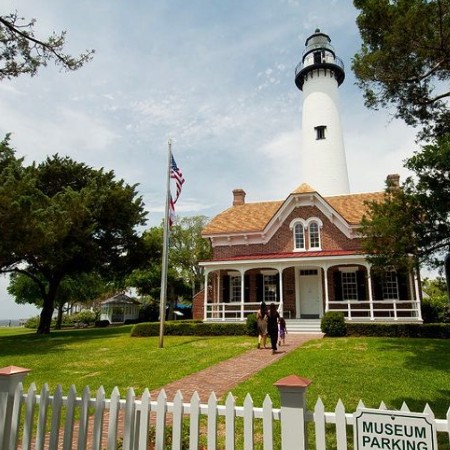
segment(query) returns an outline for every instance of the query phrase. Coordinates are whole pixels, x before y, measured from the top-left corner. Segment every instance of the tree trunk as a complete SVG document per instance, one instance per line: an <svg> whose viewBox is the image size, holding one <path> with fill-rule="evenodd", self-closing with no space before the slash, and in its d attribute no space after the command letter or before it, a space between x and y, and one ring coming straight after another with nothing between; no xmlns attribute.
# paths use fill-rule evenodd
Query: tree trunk
<svg viewBox="0 0 450 450"><path fill-rule="evenodd" d="M59 330L62 328L63 310L63 306L65 305L58 305L57 312L57 317L55 327L55 329Z"/></svg>
<svg viewBox="0 0 450 450"><path fill-rule="evenodd" d="M39 325L37 330L37 334L50 334L51 322L54 310L54 304L60 280L50 280L49 283L49 287L47 295L44 296L43 307L40 316L40 320Z"/></svg>
<svg viewBox="0 0 450 450"><path fill-rule="evenodd" d="M40 320L39 325L37 330L37 334L49 334L50 332L51 322L53 314L54 309L53 302L49 300L48 295L44 300L43 307L40 316Z"/></svg>

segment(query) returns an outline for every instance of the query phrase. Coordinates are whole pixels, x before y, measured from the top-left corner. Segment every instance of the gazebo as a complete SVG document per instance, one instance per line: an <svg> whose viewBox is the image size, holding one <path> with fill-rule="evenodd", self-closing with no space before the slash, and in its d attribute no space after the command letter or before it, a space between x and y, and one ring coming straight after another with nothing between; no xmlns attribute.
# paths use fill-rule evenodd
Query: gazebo
<svg viewBox="0 0 450 450"><path fill-rule="evenodd" d="M136 320L139 315L139 311L140 303L136 300L123 293L120 293L110 298L109 298L101 303L101 313L100 320L107 320L111 323L123 323L129 320Z"/></svg>

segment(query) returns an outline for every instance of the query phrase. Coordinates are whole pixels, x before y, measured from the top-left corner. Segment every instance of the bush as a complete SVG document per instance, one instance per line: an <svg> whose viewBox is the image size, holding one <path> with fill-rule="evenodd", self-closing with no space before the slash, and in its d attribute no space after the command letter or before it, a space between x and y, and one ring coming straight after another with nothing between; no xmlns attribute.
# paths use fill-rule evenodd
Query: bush
<svg viewBox="0 0 450 450"><path fill-rule="evenodd" d="M177 320L175 321L169 321L165 322L164 335L191 336L240 336L248 334L247 333L246 323L203 323L202 321L186 320ZM151 323L141 323L137 324L132 328L131 335L133 337L141 337L158 336L160 331L160 326L159 322L153 322Z"/></svg>
<svg viewBox="0 0 450 450"><path fill-rule="evenodd" d="M159 304L152 300L146 303L145 303L140 307L139 312L139 317L138 321L141 322L154 322L158 321L159 317Z"/></svg>
<svg viewBox="0 0 450 450"><path fill-rule="evenodd" d="M345 321L345 317L343 313L334 311L327 311L323 316L321 320L321 330L326 336L333 337L337 337L346 336L347 332L347 326Z"/></svg>
<svg viewBox="0 0 450 450"><path fill-rule="evenodd" d="M39 316L35 316L35 317L30 318L25 322L24 326L27 328L33 329L37 329L39 324L40 318Z"/></svg>
<svg viewBox="0 0 450 450"><path fill-rule="evenodd" d="M95 327L99 328L108 327L110 324L109 320L97 320L95 323Z"/></svg>
<svg viewBox="0 0 450 450"><path fill-rule="evenodd" d="M88 310L83 310L75 314L71 315L72 322L75 324L79 323L83 323L89 325L93 324L96 320L96 313L92 311Z"/></svg>
<svg viewBox="0 0 450 450"><path fill-rule="evenodd" d="M423 298L422 302L421 307L422 316L424 323L450 323L450 308L448 304L447 296L434 296L436 297Z"/></svg>
<svg viewBox="0 0 450 450"><path fill-rule="evenodd" d="M360 337L358 336L379 337L394 337L423 338L446 339L450 338L450 324L441 324L437 323L433 324L411 324L391 323L387 324L363 323L347 323L347 336Z"/></svg>
<svg viewBox="0 0 450 450"><path fill-rule="evenodd" d="M253 314L248 315L246 320L246 324L247 334L250 336L258 336L257 317L256 313L251 313Z"/></svg>

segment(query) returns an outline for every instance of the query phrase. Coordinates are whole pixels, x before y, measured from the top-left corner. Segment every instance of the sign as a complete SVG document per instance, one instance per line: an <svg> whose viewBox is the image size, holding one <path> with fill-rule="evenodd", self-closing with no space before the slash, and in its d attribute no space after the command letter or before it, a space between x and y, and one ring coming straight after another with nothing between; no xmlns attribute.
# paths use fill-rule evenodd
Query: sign
<svg viewBox="0 0 450 450"><path fill-rule="evenodd" d="M436 431L434 424L428 414L413 413L407 412L360 408L354 413L355 421L355 450L366 450L370 449L383 450L437 450Z"/></svg>

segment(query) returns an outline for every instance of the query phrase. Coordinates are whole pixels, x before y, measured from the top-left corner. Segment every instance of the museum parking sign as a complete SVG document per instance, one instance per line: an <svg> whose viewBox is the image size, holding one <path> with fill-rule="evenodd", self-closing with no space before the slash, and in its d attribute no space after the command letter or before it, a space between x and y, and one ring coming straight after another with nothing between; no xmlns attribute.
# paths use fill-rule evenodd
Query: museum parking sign
<svg viewBox="0 0 450 450"><path fill-rule="evenodd" d="M427 414L413 413L398 411L378 410L361 408L356 411L354 415L355 419L355 450L366 450L370 449L387 450L437 450L436 431L433 422Z"/></svg>

